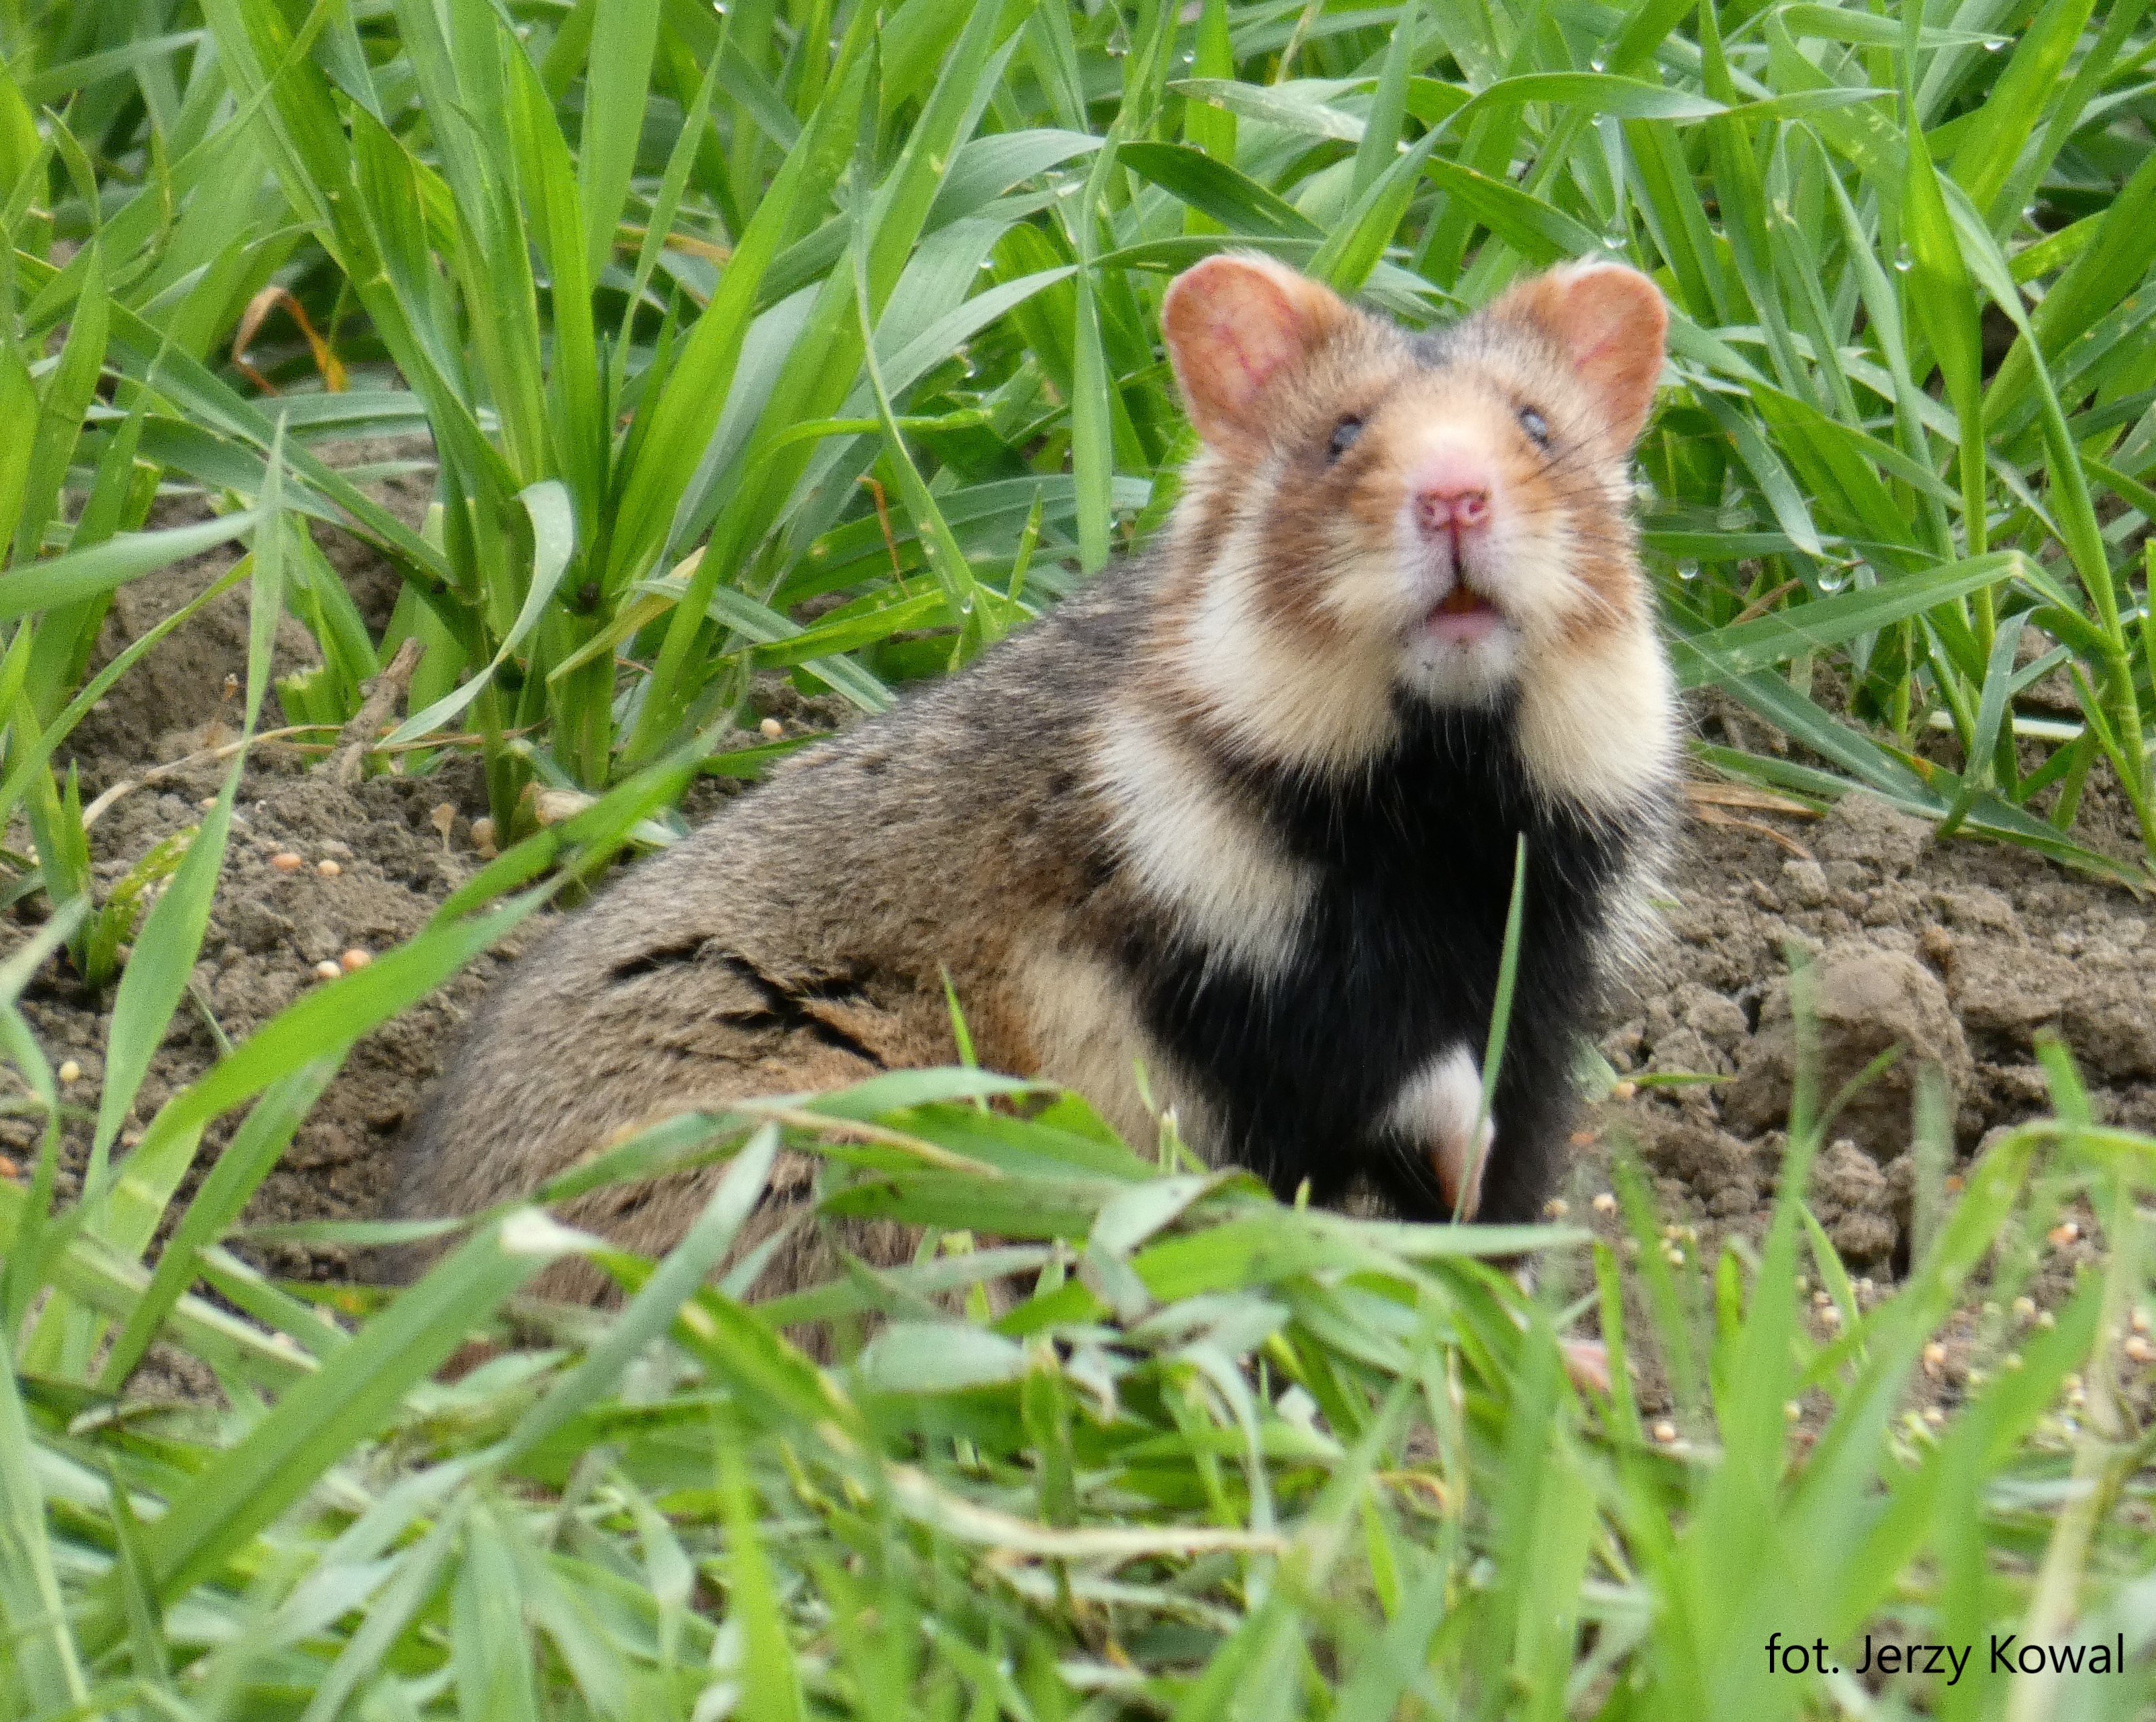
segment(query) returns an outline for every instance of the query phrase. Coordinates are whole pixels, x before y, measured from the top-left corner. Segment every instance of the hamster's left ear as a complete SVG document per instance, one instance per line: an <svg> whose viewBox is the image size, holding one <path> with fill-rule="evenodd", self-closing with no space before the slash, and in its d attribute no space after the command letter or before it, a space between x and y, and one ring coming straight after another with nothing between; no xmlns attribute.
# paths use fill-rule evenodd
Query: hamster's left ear
<svg viewBox="0 0 2156 1722"><path fill-rule="evenodd" d="M1240 455L1255 455L1266 448L1277 423L1269 407L1281 389L1353 313L1329 288L1263 256L1228 252L1206 259L1177 277L1166 294L1162 316L1165 343L1194 428L1214 447Z"/></svg>
<svg viewBox="0 0 2156 1722"><path fill-rule="evenodd" d="M1662 362L1668 318L1662 293L1646 275L1620 264L1592 263L1564 265L1512 287L1490 306L1489 316L1531 324L1565 353L1590 391L1617 446L1629 451L1645 427Z"/></svg>

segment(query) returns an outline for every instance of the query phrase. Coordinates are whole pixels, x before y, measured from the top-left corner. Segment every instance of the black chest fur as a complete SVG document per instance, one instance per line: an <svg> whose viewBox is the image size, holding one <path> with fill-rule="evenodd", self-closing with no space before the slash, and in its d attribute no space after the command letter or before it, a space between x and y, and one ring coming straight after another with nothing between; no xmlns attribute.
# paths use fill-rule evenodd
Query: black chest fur
<svg viewBox="0 0 2156 1722"><path fill-rule="evenodd" d="M1572 1110L1571 1064L1592 999L1611 890L1629 861L1627 830L1539 804L1526 792L1509 711L1439 713L1424 709L1406 717L1396 750L1352 787L1317 786L1246 766L1225 766L1256 795L1276 842L1315 870L1319 883L1289 964L1264 981L1219 961L1172 929L1133 930L1122 954L1150 1029L1202 1087L1231 1139L1222 1146L1287 1196L1307 1178L1315 1200L1337 1199L1358 1176L1368 1177L1410 1217L1444 1217L1435 1182L1421 1153L1383 1132L1380 1123L1411 1077L1458 1044L1481 1065L1498 980L1519 838L1527 837L1527 871L1517 979L1493 1110L1498 1131L1485 1178L1481 1218L1502 1221L1535 1218L1560 1161Z"/></svg>

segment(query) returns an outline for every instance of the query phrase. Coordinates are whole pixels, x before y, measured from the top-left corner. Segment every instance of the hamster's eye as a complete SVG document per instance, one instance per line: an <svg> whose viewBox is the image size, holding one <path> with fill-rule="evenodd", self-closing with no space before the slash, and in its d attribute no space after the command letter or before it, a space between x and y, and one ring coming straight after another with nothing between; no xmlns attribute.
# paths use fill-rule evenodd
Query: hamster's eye
<svg viewBox="0 0 2156 1722"><path fill-rule="evenodd" d="M1328 460L1336 460L1355 442L1363 429L1363 422L1359 417L1350 415L1341 419L1332 432L1328 445Z"/></svg>
<svg viewBox="0 0 2156 1722"><path fill-rule="evenodd" d="M1551 434L1548 424L1542 414L1531 407L1522 407L1517 414L1520 424L1529 439L1539 448L1546 450L1551 445Z"/></svg>

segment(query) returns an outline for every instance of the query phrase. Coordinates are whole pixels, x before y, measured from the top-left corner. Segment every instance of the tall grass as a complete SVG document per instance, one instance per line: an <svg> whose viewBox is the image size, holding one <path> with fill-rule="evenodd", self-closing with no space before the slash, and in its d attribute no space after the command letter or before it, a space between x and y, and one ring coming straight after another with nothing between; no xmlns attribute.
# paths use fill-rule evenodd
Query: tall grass
<svg viewBox="0 0 2156 1722"><path fill-rule="evenodd" d="M1640 463L1645 539L1682 680L1718 689L1775 739L1701 745L1700 765L1818 801L1861 785L1938 822L2139 879L2076 823L2095 784L2156 856L2148 571L2156 383L2146 7L1510 6L902 4L653 0L0 0L0 695L8 901L49 911L0 969L0 1044L44 1133L0 1220L0 1705L19 1715L1439 1716L2133 1712L2142 1683L1971 1676L1871 1698L1850 1678L1768 1674L1767 1634L1854 1653L1865 1634L2151 1643L2143 1434L2123 1336L2143 1303L2155 1144L2095 1125L2061 1061L2058 1119L1994 1144L1892 1298L1862 1308L1796 1198L1820 1126L1802 1118L1764 1244L1672 1265L1638 1200L1639 1270L1566 1234L1462 1235L1305 1213L1105 1133L1080 1105L948 1073L655 1132L580 1179L703 1156L732 1166L696 1231L664 1264L601 1256L633 1296L607 1319L532 1305L519 1288L578 1239L528 1211L495 1216L396 1299L337 1292L338 1324L228 1251L244 1209L352 1046L614 851L732 741L759 671L873 708L965 660L1142 537L1168 506L1188 438L1152 336L1168 275L1223 244L1269 250L1415 324L1449 316L1559 257L1621 254L1656 273L1674 307L1671 383ZM504 851L412 942L293 1004L120 1139L199 954L240 781L238 761L194 833L97 887L69 737L172 627L244 584L253 618L241 722L342 725L403 641L423 646L398 747L477 733ZM921 1260L752 1308L745 1270L708 1288L781 1144L828 1159L827 1210L926 1222ZM1931 1334L1978 1293L2009 1298L2064 1199L2092 1203L2111 1256L2046 1329L1979 1320L1989 1374L1941 1428L1902 1414ZM59 1203L61 1093L19 1000L56 961L113 995L105 1077L79 1201ZM239 555L183 611L90 674L108 605L129 580L225 545ZM360 439L425 430L439 461L438 505L415 532L345 471ZM223 1405L149 1414L116 1395L158 1342L213 1371ZM314 538L321 524L367 542L403 579L387 628L371 625ZM1562 1369L1569 1294L1592 1300L1614 1355L1614 1395L1580 1396ZM1540 1301L1481 1258L1534 1242L1550 1252ZM314 636L320 665L271 685L283 616ZM1789 1287L1801 1267L1838 1299L1838 1337L1804 1319ZM1671 1384L1667 1431L1642 1422L1626 1360ZM574 819L535 830L533 786L596 796ZM190 1184L205 1129L244 1108L223 1157ZM436 1375L476 1334L499 1349L452 1381ZM788 1341L808 1327L844 1365L822 1370Z"/></svg>

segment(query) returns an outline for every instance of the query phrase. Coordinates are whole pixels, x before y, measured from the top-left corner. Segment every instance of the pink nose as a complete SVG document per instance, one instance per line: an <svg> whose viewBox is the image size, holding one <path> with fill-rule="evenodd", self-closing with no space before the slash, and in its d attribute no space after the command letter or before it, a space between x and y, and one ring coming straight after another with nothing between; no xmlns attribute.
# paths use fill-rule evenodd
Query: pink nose
<svg viewBox="0 0 2156 1722"><path fill-rule="evenodd" d="M1423 490L1416 497L1416 512L1419 527L1426 536L1435 537L1451 532L1472 532L1486 526L1490 515L1490 497L1486 487L1439 488L1435 486Z"/></svg>
<svg viewBox="0 0 2156 1722"><path fill-rule="evenodd" d="M1430 450L1413 478L1414 510L1419 531L1426 537L1435 537L1477 533L1490 525L1494 476L1489 460L1468 448L1449 446Z"/></svg>

